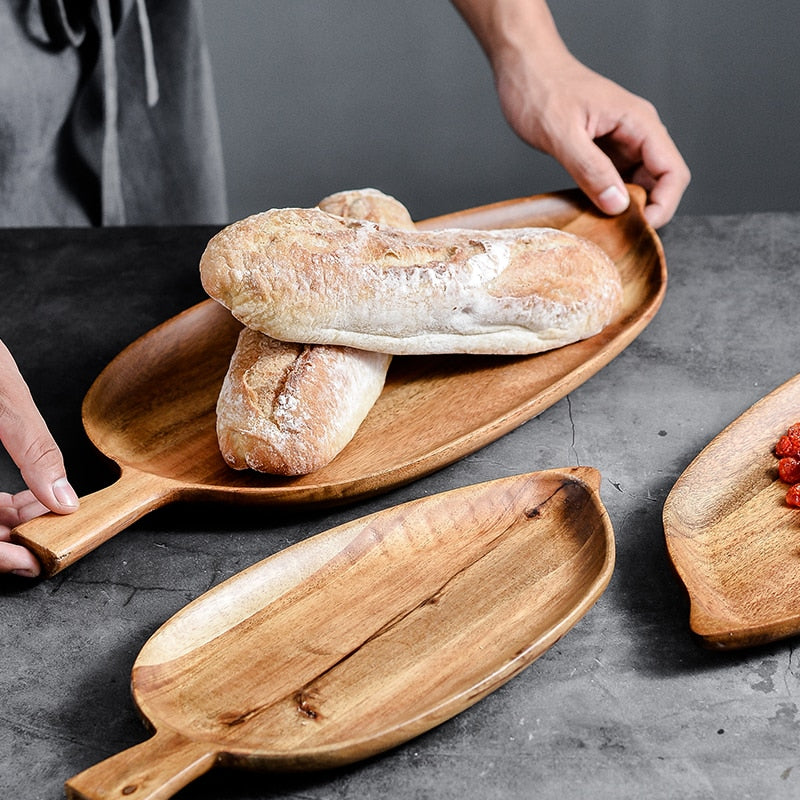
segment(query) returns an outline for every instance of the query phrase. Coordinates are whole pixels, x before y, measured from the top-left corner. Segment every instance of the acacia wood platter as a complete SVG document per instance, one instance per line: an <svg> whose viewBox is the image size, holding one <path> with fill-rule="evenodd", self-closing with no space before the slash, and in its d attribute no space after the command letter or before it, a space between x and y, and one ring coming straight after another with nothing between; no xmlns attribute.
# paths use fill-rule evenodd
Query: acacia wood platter
<svg viewBox="0 0 800 800"><path fill-rule="evenodd" d="M690 597L690 628L707 647L723 649L758 645L800 633L800 510L784 503L789 486L778 478L774 446L792 423L800 421L800 374L765 396L727 427L705 447L678 479L665 502L663 518L668 554Z"/></svg>
<svg viewBox="0 0 800 800"><path fill-rule="evenodd" d="M463 711L520 672L573 627L605 590L614 567L614 535L599 495L600 473L587 466L507 477L422 498L372 514L301 541L239 573L190 603L159 628L141 649L132 669L131 685L136 706L155 734L150 738L97 764L67 781L67 796L74 799L164 800L215 765L281 771L329 768L372 756L400 744Z"/></svg>
<svg viewBox="0 0 800 800"><path fill-rule="evenodd" d="M39 558L44 576L56 574L154 508L179 499L278 504L333 504L365 498L405 484L454 462L492 442L543 411L604 367L644 329L660 307L666 287L666 265L660 240L643 216L645 193L640 187L631 186L632 206L620 217L605 217L579 191L566 191L506 201L416 223L420 229L458 227L480 229L533 226L555 226L593 240L613 258L621 273L624 292L623 308L618 318L594 337L548 352L525 357L455 355L394 358L382 394L348 446L329 465L307 476L287 478L230 469L221 457L215 434L215 404L241 325L218 303L208 300L163 323L128 346L100 373L83 402L83 423L90 440L121 469L118 481L81 499L81 508L70 516L44 515L14 529L11 539L28 547Z"/></svg>

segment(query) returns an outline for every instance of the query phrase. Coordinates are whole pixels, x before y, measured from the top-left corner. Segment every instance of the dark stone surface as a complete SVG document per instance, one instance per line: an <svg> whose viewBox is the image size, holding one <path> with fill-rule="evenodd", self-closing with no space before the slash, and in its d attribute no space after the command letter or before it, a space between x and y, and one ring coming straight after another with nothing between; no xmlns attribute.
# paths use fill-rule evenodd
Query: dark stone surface
<svg viewBox="0 0 800 800"><path fill-rule="evenodd" d="M289 776L216 770L181 791L179 798L311 798L390 797L419 798L786 798L800 795L800 674L792 640L732 654L702 650L688 630L688 604L667 557L661 518L663 503L674 481L703 446L751 404L797 372L797 329L789 309L799 281L800 214L766 214L721 217L678 217L662 234L671 278L664 305L652 324L611 364L561 401L510 434L442 471L382 497L338 509L286 511L184 503L153 512L58 576L42 582L0 577L0 786L15 800L58 798L65 779L147 737L129 694L130 669L141 646L160 624L208 588L295 541L371 511L438 491L516 473L581 464L597 467L603 475L602 494L617 535L617 564L609 588L585 618L529 668L481 702L432 731L384 755L337 771ZM80 403L95 376L130 340L203 297L196 266L210 229L0 231L1 330L65 452L70 475L82 495L109 482L109 473L81 430ZM0 488L17 488L19 478L9 461L0 461Z"/></svg>

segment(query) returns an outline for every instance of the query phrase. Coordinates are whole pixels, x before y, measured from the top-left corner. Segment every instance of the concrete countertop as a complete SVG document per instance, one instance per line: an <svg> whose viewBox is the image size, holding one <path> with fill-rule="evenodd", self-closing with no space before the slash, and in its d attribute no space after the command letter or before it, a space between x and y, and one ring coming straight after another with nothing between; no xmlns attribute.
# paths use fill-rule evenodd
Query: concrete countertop
<svg viewBox="0 0 800 800"><path fill-rule="evenodd" d="M649 327L607 367L542 414L480 451L427 478L375 499L332 510L280 511L274 509L180 504L156 511L49 581L0 578L0 788L16 800L62 797L64 780L147 737L129 694L130 669L142 645L163 622L205 590L289 544L366 513L435 492L507 475L554 467L590 465L602 471L602 496L614 526L617 545L616 570L605 593L579 624L524 672L458 717L382 756L335 771L287 776L216 769L181 791L179 798L529 798L787 798L800 796L800 671L791 640L733 653L711 652L700 647L688 629L688 603L667 556L660 512L674 481L705 444L748 407L798 371L796 322L792 307L799 280L800 213L678 218L661 232L670 275L665 304ZM195 265L212 228L0 231L0 271L3 287L1 336L13 352L65 454L72 479L81 495L109 483L109 474L80 429L80 401L97 373L131 340L203 297ZM15 468L0 459L0 489L20 489Z"/></svg>

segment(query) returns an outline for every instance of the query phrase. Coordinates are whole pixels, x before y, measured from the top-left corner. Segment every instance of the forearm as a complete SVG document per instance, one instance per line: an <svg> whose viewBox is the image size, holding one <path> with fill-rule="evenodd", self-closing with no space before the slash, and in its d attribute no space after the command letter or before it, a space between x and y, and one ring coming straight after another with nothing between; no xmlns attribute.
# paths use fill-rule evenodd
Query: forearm
<svg viewBox="0 0 800 800"><path fill-rule="evenodd" d="M554 59L568 58L569 54L561 37L545 0L452 0L453 5L470 28L486 54L495 73L502 69L503 61L524 58L533 63L539 62L552 64Z"/></svg>

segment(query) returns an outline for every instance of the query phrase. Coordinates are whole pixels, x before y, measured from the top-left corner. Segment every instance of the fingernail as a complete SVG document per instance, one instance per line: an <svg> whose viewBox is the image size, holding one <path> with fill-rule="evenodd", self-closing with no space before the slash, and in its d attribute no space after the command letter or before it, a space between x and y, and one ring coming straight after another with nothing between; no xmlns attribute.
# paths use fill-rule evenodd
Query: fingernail
<svg viewBox="0 0 800 800"><path fill-rule="evenodd" d="M617 214L621 213L627 209L629 204L629 197L616 186L612 185L605 189L598 197L601 207L606 213L613 214Z"/></svg>
<svg viewBox="0 0 800 800"><path fill-rule="evenodd" d="M52 486L54 495L60 504L65 507L72 508L77 508L79 504L79 500L76 493L69 483L66 478L60 478L55 481Z"/></svg>
<svg viewBox="0 0 800 800"><path fill-rule="evenodd" d="M38 576L38 572L32 570L24 569L19 569L13 570L11 574L22 577L27 578L34 578Z"/></svg>

